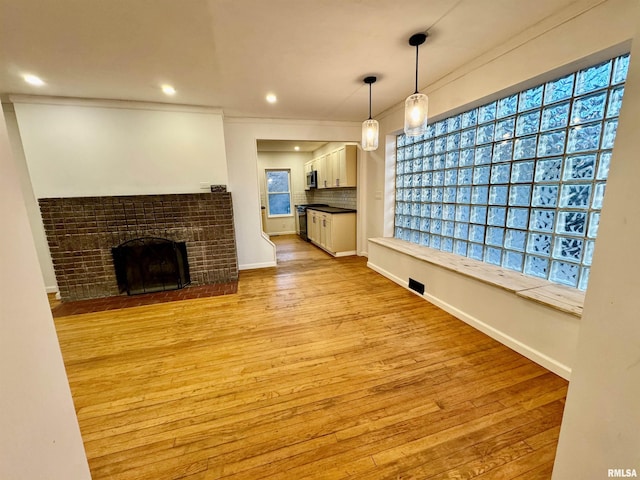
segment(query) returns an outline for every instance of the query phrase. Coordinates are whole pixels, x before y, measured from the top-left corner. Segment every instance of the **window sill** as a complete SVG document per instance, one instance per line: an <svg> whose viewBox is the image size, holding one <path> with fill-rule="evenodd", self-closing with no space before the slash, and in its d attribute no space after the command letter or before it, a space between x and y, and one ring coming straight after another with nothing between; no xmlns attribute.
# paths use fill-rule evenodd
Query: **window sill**
<svg viewBox="0 0 640 480"><path fill-rule="evenodd" d="M520 273L468 258L418 245L402 240L394 238L370 238L369 241L457 273L500 288L513 293L521 297L578 317L582 316L585 293L577 289L553 283L546 280L524 275Z"/></svg>

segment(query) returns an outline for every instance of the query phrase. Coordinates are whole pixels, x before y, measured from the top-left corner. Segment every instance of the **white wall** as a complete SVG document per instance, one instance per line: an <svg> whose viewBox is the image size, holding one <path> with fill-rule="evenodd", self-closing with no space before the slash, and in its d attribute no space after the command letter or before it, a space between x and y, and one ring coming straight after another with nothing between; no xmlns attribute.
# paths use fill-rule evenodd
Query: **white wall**
<svg viewBox="0 0 640 480"><path fill-rule="evenodd" d="M553 478L559 480L570 478L608 478L608 469L635 469L640 476L640 315L640 259L637 254L640 235L640 190L637 185L640 178L640 145L638 139L638 126L640 122L640 22L637 22L637 29L608 181L607 189L581 325L578 347L561 430Z"/></svg>
<svg viewBox="0 0 640 480"><path fill-rule="evenodd" d="M258 170L261 201L263 206L267 207L265 172L266 169L286 169L290 170L290 181L292 208L291 216L287 217L267 217L265 233L270 234L284 234L296 232L295 212L295 204L306 203L305 187L306 179L304 172L304 164L313 158L311 153L305 152L259 152L257 156L258 160Z"/></svg>
<svg viewBox="0 0 640 480"><path fill-rule="evenodd" d="M19 174L10 149L4 118L0 110L0 204L0 216L3 222L3 233L0 237L0 383L2 392L0 396L0 478L17 480L46 479L58 480L77 479L91 479L60 350L39 267L20 184Z"/></svg>
<svg viewBox="0 0 640 480"><path fill-rule="evenodd" d="M361 124L357 122L333 122L235 118L225 117L224 122L225 141L229 173L229 184L233 192L234 204L234 216L239 265L240 269L256 268L275 265L275 247L262 233L261 220L256 139L273 140L295 140L324 141L331 140L345 142L357 141L361 134Z"/></svg>
<svg viewBox="0 0 640 480"><path fill-rule="evenodd" d="M14 160L17 167L29 220L40 265L47 292L52 293L58 291L57 283L53 267L51 256L47 242L44 228L37 201L34 195L22 144L14 109L12 104L3 105L5 119L11 145Z"/></svg>
<svg viewBox="0 0 640 480"><path fill-rule="evenodd" d="M200 192L200 184L228 184L222 117L219 110L201 108L127 102L53 99L38 97L12 97L35 195L38 198Z"/></svg>

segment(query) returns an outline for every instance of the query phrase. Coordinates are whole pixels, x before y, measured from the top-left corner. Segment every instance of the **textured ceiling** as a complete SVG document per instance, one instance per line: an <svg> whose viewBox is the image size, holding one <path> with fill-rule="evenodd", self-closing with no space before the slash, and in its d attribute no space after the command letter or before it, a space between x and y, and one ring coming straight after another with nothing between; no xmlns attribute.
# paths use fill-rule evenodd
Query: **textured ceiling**
<svg viewBox="0 0 640 480"><path fill-rule="evenodd" d="M407 44L410 35L428 29L430 36L420 50L420 85L422 89L485 52L572 3L583 3L587 0L162 0L0 0L0 94L5 101L8 94L30 94L175 103L221 107L226 115L261 117L360 121L368 117L368 88L361 80L371 73L380 77L373 87L373 116L403 101L414 89L415 50ZM47 84L38 88L26 84L20 76L25 73L38 74ZM167 98L158 87L167 82L177 89L177 95ZM263 100L268 91L278 95L278 102L272 105Z"/></svg>

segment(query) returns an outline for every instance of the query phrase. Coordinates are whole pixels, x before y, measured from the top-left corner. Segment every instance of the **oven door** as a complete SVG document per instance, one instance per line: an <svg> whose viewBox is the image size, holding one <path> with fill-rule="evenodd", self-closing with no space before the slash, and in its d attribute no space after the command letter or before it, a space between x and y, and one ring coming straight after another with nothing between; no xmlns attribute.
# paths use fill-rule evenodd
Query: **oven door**
<svg viewBox="0 0 640 480"><path fill-rule="evenodd" d="M307 220L306 207L297 207L298 223L299 228L298 233L303 240L308 241L307 230Z"/></svg>

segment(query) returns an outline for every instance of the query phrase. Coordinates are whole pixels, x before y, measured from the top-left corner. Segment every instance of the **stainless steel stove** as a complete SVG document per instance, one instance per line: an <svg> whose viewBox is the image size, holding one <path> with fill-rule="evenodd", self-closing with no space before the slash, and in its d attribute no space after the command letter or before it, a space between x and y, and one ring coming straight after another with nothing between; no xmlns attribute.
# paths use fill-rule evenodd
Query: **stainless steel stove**
<svg viewBox="0 0 640 480"><path fill-rule="evenodd" d="M302 239L308 242L307 229L307 208L318 207L322 206L324 207L329 206L326 204L303 204L299 205L296 205L296 209L298 218L297 224L298 228L297 232Z"/></svg>

